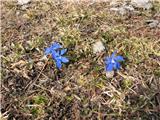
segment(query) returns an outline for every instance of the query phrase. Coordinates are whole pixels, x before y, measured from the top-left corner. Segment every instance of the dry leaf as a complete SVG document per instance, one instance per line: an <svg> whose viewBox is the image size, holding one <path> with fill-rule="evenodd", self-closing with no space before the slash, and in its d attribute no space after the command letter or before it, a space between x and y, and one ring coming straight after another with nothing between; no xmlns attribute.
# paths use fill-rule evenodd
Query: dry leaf
<svg viewBox="0 0 160 120"><path fill-rule="evenodd" d="M12 69L16 67L22 67L27 63L23 60L21 60L15 63L11 64L11 67Z"/></svg>

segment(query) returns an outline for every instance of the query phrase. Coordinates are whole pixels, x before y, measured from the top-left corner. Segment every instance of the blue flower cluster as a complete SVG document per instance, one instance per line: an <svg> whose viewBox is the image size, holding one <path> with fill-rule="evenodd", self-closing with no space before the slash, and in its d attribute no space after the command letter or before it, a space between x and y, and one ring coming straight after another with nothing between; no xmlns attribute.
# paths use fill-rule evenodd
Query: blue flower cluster
<svg viewBox="0 0 160 120"><path fill-rule="evenodd" d="M124 59L122 56L115 56L116 52L116 50L110 57L106 57L105 60L105 67L106 71L119 70L121 66L120 63L120 62L125 60Z"/></svg>
<svg viewBox="0 0 160 120"><path fill-rule="evenodd" d="M62 67L62 63L67 63L69 62L68 58L61 56L64 55L67 51L67 49L62 49L62 47L59 43L55 42L51 45L51 46L45 49L45 55L51 55L53 60L55 60L56 66L59 69L63 68ZM115 70L119 70L121 66L120 63L120 62L125 60L124 59L122 56L115 56L116 52L116 51L110 56L105 58L105 70L110 72L111 71Z"/></svg>
<svg viewBox="0 0 160 120"><path fill-rule="evenodd" d="M51 45L51 46L45 49L45 55L51 55L52 57L52 59L54 59L56 63L56 67L59 69L63 68L62 67L62 63L68 63L69 62L68 58L61 56L64 55L67 51L67 49L62 49L62 47L59 43L55 42Z"/></svg>

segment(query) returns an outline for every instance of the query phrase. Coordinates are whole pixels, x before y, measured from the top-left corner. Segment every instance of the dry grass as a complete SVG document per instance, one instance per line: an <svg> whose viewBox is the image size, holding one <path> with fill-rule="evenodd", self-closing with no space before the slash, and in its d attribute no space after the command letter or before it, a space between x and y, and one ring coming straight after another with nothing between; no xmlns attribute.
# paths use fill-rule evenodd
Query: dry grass
<svg viewBox="0 0 160 120"><path fill-rule="evenodd" d="M78 120L98 119L100 120L111 119L137 119L148 120L152 119L157 120L160 118L160 94L159 92L160 86L160 32L159 28L150 28L145 24L145 20L154 19L160 20L158 15L160 3L156 3L154 9L148 11L137 9L140 12L125 15L125 16L118 15L109 11L109 4L106 2L100 2L89 4L69 4L64 5L63 2L41 2L39 1L33 2L25 9L13 2L6 2L2 2L1 11L2 28L1 31L2 53L1 57L2 61L2 69L1 73L2 79L2 85L1 89L2 95L2 106L1 111L3 118L10 120L14 119L21 120L67 119ZM44 49L55 41L62 43L68 50L67 56L70 60L70 64L64 65L62 71L58 71L53 63L46 65L45 61L41 60L44 54ZM125 62L121 70L115 74L113 78L107 78L105 75L103 59L105 55L110 55L114 50L118 50L118 54L125 56ZM92 49L93 43L101 39L107 49L101 54L94 55Z"/></svg>

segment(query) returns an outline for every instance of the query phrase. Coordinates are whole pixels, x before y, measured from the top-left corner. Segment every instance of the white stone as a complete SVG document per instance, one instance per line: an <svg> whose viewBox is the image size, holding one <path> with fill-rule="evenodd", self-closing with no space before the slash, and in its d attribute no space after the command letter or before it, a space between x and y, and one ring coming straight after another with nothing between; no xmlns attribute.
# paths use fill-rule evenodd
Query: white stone
<svg viewBox="0 0 160 120"><path fill-rule="evenodd" d="M17 0L17 1L19 5L23 5L27 4L32 0Z"/></svg>
<svg viewBox="0 0 160 120"><path fill-rule="evenodd" d="M108 78L112 78L114 75L114 71L106 71L106 77Z"/></svg>
<svg viewBox="0 0 160 120"><path fill-rule="evenodd" d="M158 27L159 21L157 20L146 20L146 23L148 23L149 27L152 28Z"/></svg>
<svg viewBox="0 0 160 120"><path fill-rule="evenodd" d="M125 5L124 8L130 11L134 11L134 9L132 5Z"/></svg>
<svg viewBox="0 0 160 120"><path fill-rule="evenodd" d="M105 50L105 48L102 42L101 41L97 41L97 42L93 44L93 53L96 53L101 52Z"/></svg>
<svg viewBox="0 0 160 120"><path fill-rule="evenodd" d="M159 22L156 20L154 21L153 22L149 24L150 28L154 28L157 27Z"/></svg>
<svg viewBox="0 0 160 120"><path fill-rule="evenodd" d="M150 0L131 0L131 3L135 6L141 8L147 9L147 10L151 8L152 6L152 4Z"/></svg>
<svg viewBox="0 0 160 120"><path fill-rule="evenodd" d="M48 60L47 56L45 54L41 59L40 57L40 61L47 60Z"/></svg>
<svg viewBox="0 0 160 120"><path fill-rule="evenodd" d="M118 7L113 7L109 9L112 11L114 11L122 15L124 15L128 12L134 11L134 10L133 6L129 5L130 6L125 5L124 6Z"/></svg>
<svg viewBox="0 0 160 120"><path fill-rule="evenodd" d="M120 13L118 14L124 15L128 12L127 11L124 7L120 7L118 12Z"/></svg>

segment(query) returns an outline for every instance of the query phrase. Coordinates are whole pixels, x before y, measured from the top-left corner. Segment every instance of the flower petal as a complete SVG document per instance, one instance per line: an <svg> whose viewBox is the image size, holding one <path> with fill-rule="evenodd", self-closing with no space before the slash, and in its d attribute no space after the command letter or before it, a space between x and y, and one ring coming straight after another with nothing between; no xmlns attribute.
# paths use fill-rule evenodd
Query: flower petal
<svg viewBox="0 0 160 120"><path fill-rule="evenodd" d="M110 57L106 57L105 59L105 63L108 64L110 64L112 60L112 58Z"/></svg>
<svg viewBox="0 0 160 120"><path fill-rule="evenodd" d="M114 59L117 61L124 61L124 58L121 56L116 56Z"/></svg>
<svg viewBox="0 0 160 120"><path fill-rule="evenodd" d="M51 46L52 49L54 50L58 49L63 47L57 42L54 42Z"/></svg>
<svg viewBox="0 0 160 120"><path fill-rule="evenodd" d="M59 70L60 69L62 68L62 64L60 60L56 60L56 66Z"/></svg>
<svg viewBox="0 0 160 120"><path fill-rule="evenodd" d="M64 49L60 51L60 55L64 55L67 51L67 49Z"/></svg>
<svg viewBox="0 0 160 120"><path fill-rule="evenodd" d="M108 64L106 67L106 71L112 71L113 69L113 64Z"/></svg>
<svg viewBox="0 0 160 120"><path fill-rule="evenodd" d="M59 58L59 52L57 52L54 50L52 50L52 57L53 59L57 59L58 56Z"/></svg>
<svg viewBox="0 0 160 120"><path fill-rule="evenodd" d="M119 62L116 62L114 65L114 69L117 70L119 70L121 66Z"/></svg>
<svg viewBox="0 0 160 120"><path fill-rule="evenodd" d="M65 57L61 57L61 61L64 63L66 63L70 61Z"/></svg>
<svg viewBox="0 0 160 120"><path fill-rule="evenodd" d="M114 58L116 53L118 52L116 51L114 51L111 56L111 58Z"/></svg>
<svg viewBox="0 0 160 120"><path fill-rule="evenodd" d="M45 55L47 55L51 54L51 48L49 47L50 48L46 48L45 51Z"/></svg>

